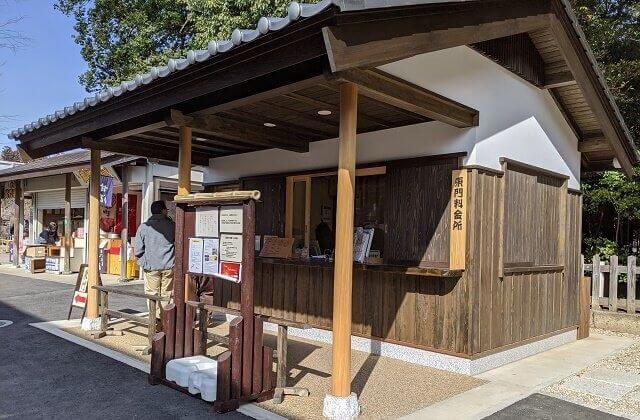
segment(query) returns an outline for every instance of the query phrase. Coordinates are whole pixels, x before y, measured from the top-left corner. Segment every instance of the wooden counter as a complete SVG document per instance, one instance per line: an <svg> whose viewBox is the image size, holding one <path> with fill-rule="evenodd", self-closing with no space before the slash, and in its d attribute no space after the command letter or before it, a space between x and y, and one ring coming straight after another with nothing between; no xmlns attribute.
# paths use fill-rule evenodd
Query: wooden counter
<svg viewBox="0 0 640 420"><path fill-rule="evenodd" d="M352 334L386 341L453 354L464 355L468 353L468 321L469 317L468 292L468 283L464 276L448 277L430 277L423 273L413 276L411 267L355 265L353 284L353 301ZM317 328L331 329L333 301L333 263L326 261L310 261L257 258L255 264L255 297L256 313L301 322ZM239 287L231 282L215 281L214 286L214 305L239 309Z"/></svg>
<svg viewBox="0 0 640 420"><path fill-rule="evenodd" d="M453 270L442 267L426 267L386 264L366 264L353 262L354 271L381 271L428 277L449 277L453 278L462 276L463 270ZM302 259L285 259L257 257L255 261L260 261L271 264L281 264L318 267L334 267L333 261L318 259L300 260Z"/></svg>

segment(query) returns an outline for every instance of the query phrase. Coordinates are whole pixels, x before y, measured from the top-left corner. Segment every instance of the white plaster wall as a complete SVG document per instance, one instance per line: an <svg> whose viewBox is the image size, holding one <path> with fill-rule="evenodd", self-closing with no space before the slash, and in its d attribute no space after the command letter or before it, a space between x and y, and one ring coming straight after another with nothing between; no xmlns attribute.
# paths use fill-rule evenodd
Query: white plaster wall
<svg viewBox="0 0 640 420"><path fill-rule="evenodd" d="M469 129L458 129L439 122L434 122L358 135L357 162L361 163L457 152L468 152L464 164L475 164L500 169L499 157L506 157L546 169L568 175L570 188L579 188L580 174L580 155L577 149L577 140L547 91L538 89L467 47L458 47L421 55L380 67L385 71L470 106L480 111L480 126ZM245 176L337 166L337 139L311 143L309 153L297 153L274 149L212 159L204 177L205 183L233 180Z"/></svg>

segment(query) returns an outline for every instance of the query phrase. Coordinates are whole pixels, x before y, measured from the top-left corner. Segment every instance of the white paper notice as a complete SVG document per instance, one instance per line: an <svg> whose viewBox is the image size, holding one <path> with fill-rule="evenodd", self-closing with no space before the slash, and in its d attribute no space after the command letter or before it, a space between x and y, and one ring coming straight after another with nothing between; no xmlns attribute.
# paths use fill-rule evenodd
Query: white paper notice
<svg viewBox="0 0 640 420"><path fill-rule="evenodd" d="M188 264L190 273L202 273L203 265L203 239L199 238L189 238L189 259Z"/></svg>
<svg viewBox="0 0 640 420"><path fill-rule="evenodd" d="M203 264L203 274L215 274L219 273L219 239L215 238L208 238L204 239Z"/></svg>
<svg viewBox="0 0 640 420"><path fill-rule="evenodd" d="M242 235L232 235L222 234L220 240L220 259L225 261L238 262L242 262Z"/></svg>
<svg viewBox="0 0 640 420"><path fill-rule="evenodd" d="M218 221L219 211L218 207L196 207L195 224L195 235L201 237L219 237L219 226Z"/></svg>
<svg viewBox="0 0 640 420"><path fill-rule="evenodd" d="M220 210L220 232L227 233L242 233L243 229L243 210L242 206L223 206Z"/></svg>

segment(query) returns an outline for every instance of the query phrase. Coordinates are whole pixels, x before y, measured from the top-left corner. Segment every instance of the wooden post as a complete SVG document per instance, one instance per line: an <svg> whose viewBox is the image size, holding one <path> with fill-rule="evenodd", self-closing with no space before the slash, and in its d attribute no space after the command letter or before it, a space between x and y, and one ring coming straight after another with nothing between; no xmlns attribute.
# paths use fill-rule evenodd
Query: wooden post
<svg viewBox="0 0 640 420"><path fill-rule="evenodd" d="M191 162L192 140L192 129L188 126L180 126L180 146L179 153L178 176L178 195L181 196L188 195L191 191Z"/></svg>
<svg viewBox="0 0 640 420"><path fill-rule="evenodd" d="M601 275L600 258L597 254L592 257L592 308L595 310L600 309L599 302L600 293Z"/></svg>
<svg viewBox="0 0 640 420"><path fill-rule="evenodd" d="M89 320L97 318L98 314L98 291L92 287L98 284L99 270L99 259L98 255L99 251L99 229L100 207L99 201L101 161L100 150L91 149L90 179L89 192L90 196L89 203L88 256L88 268L89 272L88 279L88 299L86 309L86 316Z"/></svg>
<svg viewBox="0 0 640 420"><path fill-rule="evenodd" d="M351 83L342 83L340 87L339 159L337 197L335 255L333 309L332 394L337 397L346 397L350 395L350 381L352 298L354 194L356 151L357 105L358 90L356 85Z"/></svg>
<svg viewBox="0 0 640 420"><path fill-rule="evenodd" d="M589 294L591 283L589 278L581 276L579 284L579 316L578 339L583 339L589 336L591 313L589 298Z"/></svg>
<svg viewBox="0 0 640 420"><path fill-rule="evenodd" d="M151 348L153 344L153 338L156 333L156 308L160 303L160 301L151 300L149 300L148 329L148 335L149 347Z"/></svg>
<svg viewBox="0 0 640 420"><path fill-rule="evenodd" d="M65 192L64 225L64 274L71 274L71 251L72 247L71 240L72 242L71 233L71 191L72 173L67 173L65 176Z"/></svg>
<svg viewBox="0 0 640 420"><path fill-rule="evenodd" d="M288 340L288 327L283 325L278 325L277 342L277 367L276 388L286 388L287 384L287 377L288 373L287 364L287 356L288 348L287 350Z"/></svg>
<svg viewBox="0 0 640 420"><path fill-rule="evenodd" d="M636 292L636 256L629 256L627 262L627 313L631 314L635 314L636 308L636 298L635 300Z"/></svg>
<svg viewBox="0 0 640 420"><path fill-rule="evenodd" d="M128 198L129 193L128 178L128 166L125 164L122 169L122 188L121 211L121 247L120 254L121 262L120 266L121 272L121 279L123 280L130 279L127 272L128 240Z"/></svg>
<svg viewBox="0 0 640 420"><path fill-rule="evenodd" d="M247 396L251 394L253 385L254 326L254 264L255 242L255 202L252 200L247 200L243 205L243 223L242 254L240 296L241 301L240 309L243 320L242 357L242 386L241 384L242 395Z"/></svg>
<svg viewBox="0 0 640 420"><path fill-rule="evenodd" d="M108 323L109 319L108 314L108 292L104 291L101 291L101 333L104 333L105 335L108 328ZM150 339L150 341L150 346L152 343Z"/></svg>
<svg viewBox="0 0 640 420"><path fill-rule="evenodd" d="M609 284L609 299L608 299L610 311L617 312L618 308L617 296L618 292L618 256L615 255L610 257Z"/></svg>
<svg viewBox="0 0 640 420"><path fill-rule="evenodd" d="M14 210L15 219L14 224L14 267L20 267L20 244L23 234L24 204L22 189L22 180L16 180L15 183Z"/></svg>

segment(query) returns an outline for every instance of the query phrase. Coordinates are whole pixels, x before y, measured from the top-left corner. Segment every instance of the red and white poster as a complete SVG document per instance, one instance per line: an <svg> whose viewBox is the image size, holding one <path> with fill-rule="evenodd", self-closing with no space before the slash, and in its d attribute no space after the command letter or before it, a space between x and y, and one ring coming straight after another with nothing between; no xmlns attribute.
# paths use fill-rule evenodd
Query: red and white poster
<svg viewBox="0 0 640 420"><path fill-rule="evenodd" d="M234 262L222 261L220 264L220 277L226 280L232 281L238 283L241 281L241 264Z"/></svg>
<svg viewBox="0 0 640 420"><path fill-rule="evenodd" d="M79 274L81 277L77 290L74 291L74 295L72 301L72 306L80 308L85 308L87 302L88 294L88 270L86 266L82 266Z"/></svg>

